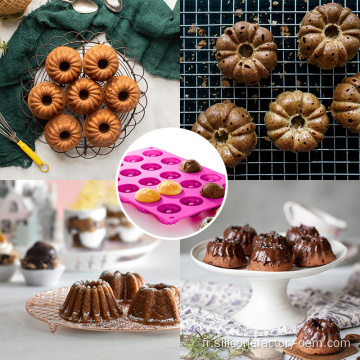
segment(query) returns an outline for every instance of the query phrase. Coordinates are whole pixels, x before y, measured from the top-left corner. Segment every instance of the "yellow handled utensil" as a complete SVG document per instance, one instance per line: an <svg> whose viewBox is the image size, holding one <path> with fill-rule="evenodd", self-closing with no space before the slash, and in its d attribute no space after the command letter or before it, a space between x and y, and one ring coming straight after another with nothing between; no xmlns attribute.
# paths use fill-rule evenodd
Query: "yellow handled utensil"
<svg viewBox="0 0 360 360"><path fill-rule="evenodd" d="M10 140L16 143L34 162L38 165L40 170L45 173L49 170L49 165L45 163L38 157L34 151L30 149L27 145L18 138L9 125L6 121L2 114L0 112L0 134L4 135L6 137Z"/></svg>

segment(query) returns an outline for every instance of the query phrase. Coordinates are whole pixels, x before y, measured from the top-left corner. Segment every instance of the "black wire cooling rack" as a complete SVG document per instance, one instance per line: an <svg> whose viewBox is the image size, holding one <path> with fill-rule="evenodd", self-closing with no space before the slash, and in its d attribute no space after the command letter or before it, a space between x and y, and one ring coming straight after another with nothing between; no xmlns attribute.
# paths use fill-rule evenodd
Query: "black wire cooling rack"
<svg viewBox="0 0 360 360"><path fill-rule="evenodd" d="M298 90L313 93L329 110L332 100L333 91L343 78L360 72L359 54L344 67L331 70L322 70L299 59L297 51L297 33L303 16L317 5L327 3L332 1L306 0L277 0L182 0L181 31L182 42L181 55L181 127L191 129L199 113L215 103L229 99L237 105L246 108L254 118L257 127L258 143L255 149L248 158L233 169L228 169L229 180L245 179L360 179L360 163L359 154L360 144L359 135L351 133L336 123L328 111L330 126L323 141L316 150L306 153L295 154L279 150L270 142L265 140L266 132L264 117L270 103L282 92ZM239 21L257 22L271 31L278 46L278 64L268 79L255 86L235 85L230 79L228 85L223 80L222 75L216 65L215 54L215 43L226 27L230 26ZM338 3L349 8L359 16L359 4L357 0L338 1ZM190 30L191 25L199 28L195 32Z"/></svg>

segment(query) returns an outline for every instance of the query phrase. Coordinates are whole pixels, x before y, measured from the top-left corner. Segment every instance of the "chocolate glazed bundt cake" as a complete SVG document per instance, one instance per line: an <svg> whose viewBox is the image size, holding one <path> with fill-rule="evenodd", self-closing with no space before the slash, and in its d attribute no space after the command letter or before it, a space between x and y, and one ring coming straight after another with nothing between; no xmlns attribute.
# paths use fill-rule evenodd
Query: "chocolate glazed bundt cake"
<svg viewBox="0 0 360 360"><path fill-rule="evenodd" d="M230 27L225 29L224 34L219 37L216 43L216 58L218 61L218 67L225 77L229 79L233 79L238 83L244 83L248 85L255 85L269 76L269 72L273 70L277 63L277 45L273 42L273 37L270 31L256 23L252 23L241 21Z"/></svg>
<svg viewBox="0 0 360 360"><path fill-rule="evenodd" d="M237 268L246 266L248 261L247 260L240 240L221 238L217 237L212 241L207 244L206 252L205 256L203 260L207 264L223 268Z"/></svg>
<svg viewBox="0 0 360 360"><path fill-rule="evenodd" d="M257 137L255 131L256 126L247 110L232 103L228 101L223 103L219 103L211 106L204 112L199 115L197 120L191 130L206 138L219 152L225 164L225 166L231 168L236 166L243 160L249 156L251 152L257 144Z"/></svg>
<svg viewBox="0 0 360 360"><path fill-rule="evenodd" d="M66 99L64 90L58 85L54 83L50 82L43 82L38 84L32 88L29 94L28 101L29 108L32 113L38 118L47 120L57 116L61 114L64 110L66 105Z"/></svg>
<svg viewBox="0 0 360 360"><path fill-rule="evenodd" d="M112 289L116 300L122 302L126 303L130 303L141 286L145 284L145 280L141 275L136 273L128 272L124 274L119 271L115 271L114 273L108 271L104 271L100 276L100 279L108 282Z"/></svg>
<svg viewBox="0 0 360 360"><path fill-rule="evenodd" d="M307 235L314 236L319 236L319 234L315 227L309 227L301 224L300 226L293 226L289 229L288 230L286 234L286 239L289 244L290 244L292 248L294 246L296 241Z"/></svg>
<svg viewBox="0 0 360 360"><path fill-rule="evenodd" d="M270 231L269 233L264 233L256 235L253 239L252 245L252 249L254 249L264 244L273 245L279 245L288 249L291 254L292 254L292 246L290 245L285 237L274 231Z"/></svg>
<svg viewBox="0 0 360 360"><path fill-rule="evenodd" d="M339 329L335 322L330 319L324 319L312 318L306 321L298 333L295 343L303 353L314 355L317 354L330 354L338 352L342 349L342 343Z"/></svg>
<svg viewBox="0 0 360 360"><path fill-rule="evenodd" d="M226 239L232 239L240 241L241 244L244 250L245 255L249 256L250 255L252 250L253 240L254 238L257 234L254 228L250 227L249 224L247 224L243 226L231 226L226 229L225 228L224 234L223 234Z"/></svg>
<svg viewBox="0 0 360 360"><path fill-rule="evenodd" d="M343 66L358 53L360 42L360 19L348 8L344 8L340 5L336 3L329 3L324 5L320 5L306 14L301 22L298 35L299 49L299 53L302 58L305 58L308 63L316 65L322 69L331 69Z"/></svg>
<svg viewBox="0 0 360 360"><path fill-rule="evenodd" d="M180 323L180 292L178 288L174 286L161 283L153 285L149 284L141 286L130 305L128 316L131 320L145 324L152 325L174 325Z"/></svg>
<svg viewBox="0 0 360 360"><path fill-rule="evenodd" d="M96 281L79 281L73 284L64 303L60 308L59 313L63 319L73 322L87 323L92 321L96 323L118 319L123 313L121 307L118 305L112 290L109 284L101 279Z"/></svg>
<svg viewBox="0 0 360 360"><path fill-rule="evenodd" d="M251 256L249 265L247 268L248 270L259 271L269 271L274 272L291 270L293 266L292 254L288 247L277 243L268 242L264 243L261 243L255 246L255 243L253 246L253 250ZM267 238L270 234L266 234Z"/></svg>
<svg viewBox="0 0 360 360"><path fill-rule="evenodd" d="M333 101L331 105L331 114L333 118L337 121L337 123L346 128L351 132L356 133L360 133L360 72L352 77L348 77L343 80L342 83L338 84L334 92L333 97Z"/></svg>
<svg viewBox="0 0 360 360"><path fill-rule="evenodd" d="M279 150L291 151L295 153L310 151L317 147L319 143L324 139L324 134L327 130L329 125L329 120L327 115L325 106L321 104L316 96L312 94L302 92L298 90L292 92L285 92L277 96L275 102L270 103L269 109L265 115L265 124L267 128L267 135Z"/></svg>
<svg viewBox="0 0 360 360"><path fill-rule="evenodd" d="M336 258L335 254L333 253L331 245L325 237L307 235L299 239L298 239L293 247L293 252L295 259L295 265L302 267L306 267L319 266L327 264L335 260Z"/></svg>

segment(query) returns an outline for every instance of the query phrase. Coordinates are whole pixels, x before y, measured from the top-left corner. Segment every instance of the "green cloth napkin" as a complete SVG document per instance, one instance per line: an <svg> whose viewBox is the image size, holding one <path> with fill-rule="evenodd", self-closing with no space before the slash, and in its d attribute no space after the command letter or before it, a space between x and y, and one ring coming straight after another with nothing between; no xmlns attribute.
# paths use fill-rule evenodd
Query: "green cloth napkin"
<svg viewBox="0 0 360 360"><path fill-rule="evenodd" d="M123 0L123 8L121 12L116 14L107 9L102 0L93 0L99 7L97 12L90 14L80 14L74 11L71 5L57 0L52 0L45 5L37 9L22 19L19 27L9 41L6 55L0 58L0 111L21 140L25 142L34 150L36 137L28 128L28 118L22 113L22 87L20 81L21 77L27 70L29 60L33 58L39 47L55 36L61 36L70 31L80 32L86 30L94 32L105 31L113 39L119 41L133 52L136 58L150 74L160 76L169 79L179 79L180 5L178 0L173 12L163 0ZM15 166L29 167L33 162L13 143L0 134L0 167ZM36 67L36 63L32 60L32 66ZM44 53L45 49L41 48L40 53Z"/></svg>

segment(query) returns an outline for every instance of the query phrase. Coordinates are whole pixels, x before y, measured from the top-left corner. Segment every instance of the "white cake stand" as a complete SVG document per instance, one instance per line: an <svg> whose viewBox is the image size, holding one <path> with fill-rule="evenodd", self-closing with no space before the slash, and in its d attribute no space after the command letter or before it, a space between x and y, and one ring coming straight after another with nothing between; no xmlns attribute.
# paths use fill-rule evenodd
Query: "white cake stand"
<svg viewBox="0 0 360 360"><path fill-rule="evenodd" d="M238 323L250 328L263 330L302 323L305 319L305 313L291 305L287 292L288 283L290 279L299 278L314 275L320 273L336 266L345 259L347 251L346 247L339 242L334 240L329 240L333 251L336 256L336 260L326 265L316 267L302 268L294 266L292 270L283 272L250 271L245 268L239 269L228 269L216 267L205 263L203 259L205 255L207 243L212 240L205 240L192 248L191 253L192 259L200 266L207 270L220 274L246 278L250 280L252 291L252 295L247 305L240 311L233 316Z"/></svg>

